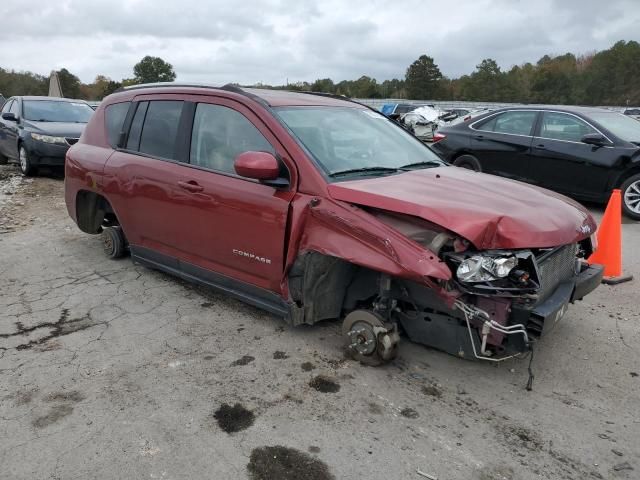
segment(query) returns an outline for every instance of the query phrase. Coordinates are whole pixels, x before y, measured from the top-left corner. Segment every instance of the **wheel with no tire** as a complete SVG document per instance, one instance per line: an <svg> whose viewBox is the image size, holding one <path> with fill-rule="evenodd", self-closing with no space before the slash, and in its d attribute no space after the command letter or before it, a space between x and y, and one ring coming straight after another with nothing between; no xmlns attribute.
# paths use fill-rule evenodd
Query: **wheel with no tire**
<svg viewBox="0 0 640 480"><path fill-rule="evenodd" d="M113 259L120 258L124 256L126 252L126 242L123 234L121 228L117 227L107 227L103 229L102 235L103 249L107 256Z"/></svg>
<svg viewBox="0 0 640 480"><path fill-rule="evenodd" d="M399 341L399 335L396 326L385 322L382 317L373 311L365 310L357 310L348 314L343 323L343 334L347 337L349 354L355 359L366 365L376 366L390 361L396 358Z"/></svg>
<svg viewBox="0 0 640 480"><path fill-rule="evenodd" d="M20 145L19 150L19 163L20 169L23 175L28 176L32 176L36 174L37 169L33 165L29 153L24 146L25 145Z"/></svg>
<svg viewBox="0 0 640 480"><path fill-rule="evenodd" d="M627 179L621 186L622 200L622 208L625 215L634 220L640 220L640 174L636 174Z"/></svg>
<svg viewBox="0 0 640 480"><path fill-rule="evenodd" d="M454 160L453 165L463 168L469 169L474 171L481 172L482 170L481 166L477 158L472 155L465 154L460 156Z"/></svg>

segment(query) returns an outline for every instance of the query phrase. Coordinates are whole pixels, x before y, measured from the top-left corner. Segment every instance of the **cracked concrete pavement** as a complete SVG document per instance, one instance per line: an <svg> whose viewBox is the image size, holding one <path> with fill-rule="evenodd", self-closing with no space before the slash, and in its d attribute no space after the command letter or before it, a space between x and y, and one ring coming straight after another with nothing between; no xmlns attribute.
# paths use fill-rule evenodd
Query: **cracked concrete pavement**
<svg viewBox="0 0 640 480"><path fill-rule="evenodd" d="M576 306L538 346L533 364L535 379L533 392L526 392L528 359L517 359L498 365L468 362L404 341L397 361L381 368L365 367L344 358L339 322L292 329L275 317L231 299L134 264L127 258L115 262L104 257L98 237L83 235L66 215L61 178L41 177L26 181L14 179L15 167L0 166L0 469L2 479L96 479L129 478L186 479L206 478L245 479L259 467L254 453L261 447L288 446L304 452L327 465L309 472L308 478L361 479L419 479L418 469L441 480L610 479L635 479L640 475L640 370L638 286L640 279L640 224L628 222L623 226L625 270L639 279L616 287L603 286ZM215 413L225 403L253 413L244 431L225 433L216 421ZM309 385L318 374L338 385L321 392Z"/></svg>

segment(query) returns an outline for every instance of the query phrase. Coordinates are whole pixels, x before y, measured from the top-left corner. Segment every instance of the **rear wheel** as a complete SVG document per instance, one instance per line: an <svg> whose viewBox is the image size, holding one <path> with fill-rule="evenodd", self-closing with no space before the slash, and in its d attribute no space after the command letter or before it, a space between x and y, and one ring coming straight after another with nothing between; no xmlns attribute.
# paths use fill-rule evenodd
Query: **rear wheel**
<svg viewBox="0 0 640 480"><path fill-rule="evenodd" d="M126 252L126 241L123 233L120 227L107 227L103 229L102 236L103 250L108 257L114 259L120 258L124 256Z"/></svg>
<svg viewBox="0 0 640 480"><path fill-rule="evenodd" d="M355 359L366 365L377 366L390 361L396 357L399 340L399 335L396 326L385 322L382 317L373 311L365 310L355 310L347 315L343 323L343 334L347 337L349 354Z"/></svg>
<svg viewBox="0 0 640 480"><path fill-rule="evenodd" d="M469 169L474 171L481 172L482 170L481 166L477 158L472 155L465 154L460 156L454 160L453 165L463 168Z"/></svg>
<svg viewBox="0 0 640 480"><path fill-rule="evenodd" d="M625 215L634 220L640 220L640 174L636 174L627 179L621 186L622 198L622 208Z"/></svg>
<svg viewBox="0 0 640 480"><path fill-rule="evenodd" d="M24 146L25 145L20 145L19 150L19 161L20 169L23 175L28 176L34 176L37 170L33 165L29 153Z"/></svg>

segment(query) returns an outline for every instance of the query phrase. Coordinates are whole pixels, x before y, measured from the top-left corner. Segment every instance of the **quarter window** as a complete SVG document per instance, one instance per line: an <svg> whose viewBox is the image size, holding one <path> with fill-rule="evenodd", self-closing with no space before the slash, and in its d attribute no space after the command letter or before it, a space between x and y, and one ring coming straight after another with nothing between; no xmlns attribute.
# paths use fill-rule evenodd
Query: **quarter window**
<svg viewBox="0 0 640 480"><path fill-rule="evenodd" d="M106 124L108 141L112 148L116 148L117 146L124 122L126 116L131 102L124 102L107 106L105 112L105 122Z"/></svg>
<svg viewBox="0 0 640 480"><path fill-rule="evenodd" d="M8 113L11 107L11 105L15 102L12 100L8 100L3 107L1 112L4 113Z"/></svg>
<svg viewBox="0 0 640 480"><path fill-rule="evenodd" d="M234 160L238 154L248 151L262 151L274 153L274 149L261 133L248 119L238 112L230 108L222 106L209 104L198 104L196 109L191 144L190 163L202 167L227 173L236 174L234 167Z"/></svg>
<svg viewBox="0 0 640 480"><path fill-rule="evenodd" d="M537 115L537 111L509 111L497 115L480 124L476 129L484 131L530 136Z"/></svg>
<svg viewBox="0 0 640 480"><path fill-rule="evenodd" d="M17 117L19 117L19 113L20 107L19 101L15 100L14 99L13 103L10 108L9 112L14 114Z"/></svg>
<svg viewBox="0 0 640 480"><path fill-rule="evenodd" d="M550 139L575 142L580 142L583 136L589 134L598 133L595 129L591 127L585 122L575 116L556 112L544 112L540 130L540 137Z"/></svg>
<svg viewBox="0 0 640 480"><path fill-rule="evenodd" d="M183 105L183 101L151 101L148 106L140 137L139 151L150 155L168 159L177 159L176 144L177 137Z"/></svg>

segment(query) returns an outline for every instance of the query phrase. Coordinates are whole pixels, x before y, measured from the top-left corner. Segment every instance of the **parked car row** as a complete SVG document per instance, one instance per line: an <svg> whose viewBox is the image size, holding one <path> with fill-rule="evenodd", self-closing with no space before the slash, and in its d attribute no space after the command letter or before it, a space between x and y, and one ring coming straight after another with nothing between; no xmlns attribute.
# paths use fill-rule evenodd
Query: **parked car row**
<svg viewBox="0 0 640 480"><path fill-rule="evenodd" d="M603 203L607 201L613 188L622 189L623 211L631 218L640 220L640 122L622 114L606 109L561 106L557 107L512 107L489 112L470 121L440 129L432 148L446 160L458 166L522 181L548 188L581 200Z"/></svg>
<svg viewBox="0 0 640 480"><path fill-rule="evenodd" d="M1 108L0 121L0 163L6 163L10 160L18 162L23 175L35 175L39 166L64 166L65 154L70 146L77 142L86 124L93 114L93 110L86 102L54 97L28 96L10 97Z"/></svg>

